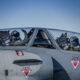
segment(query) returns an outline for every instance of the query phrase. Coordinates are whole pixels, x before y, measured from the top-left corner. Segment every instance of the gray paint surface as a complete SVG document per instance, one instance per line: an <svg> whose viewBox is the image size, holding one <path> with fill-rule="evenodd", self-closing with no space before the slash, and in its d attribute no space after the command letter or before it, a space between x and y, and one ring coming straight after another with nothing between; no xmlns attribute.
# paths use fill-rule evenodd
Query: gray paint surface
<svg viewBox="0 0 80 80"><path fill-rule="evenodd" d="M80 80L80 64L78 65L76 69L73 66L71 62L72 61L72 57L77 57L79 56L80 58L80 52L70 51L61 50L57 44L56 43L52 36L47 30L48 29L43 29L43 30L48 33L47 34L49 37L53 42L53 43L56 47L56 49L41 48L35 47L30 46L33 44L34 38L36 36L37 32L37 30L35 30L33 37L30 41L31 42L27 45L29 46L22 47L24 46L14 47L16 46L12 47L14 46L6 47L0 47L0 80L25 80L25 76L23 72L22 73L22 68L26 66L29 67L30 67L31 70L29 76L28 75L29 80ZM35 64L34 62L32 63L36 65L26 65L25 63L25 66L21 66L13 64L14 61L17 60L30 60L33 59L40 60L44 63L39 64ZM24 52L24 56L17 56L15 50L22 50ZM8 70L8 76L5 75L5 70Z"/></svg>

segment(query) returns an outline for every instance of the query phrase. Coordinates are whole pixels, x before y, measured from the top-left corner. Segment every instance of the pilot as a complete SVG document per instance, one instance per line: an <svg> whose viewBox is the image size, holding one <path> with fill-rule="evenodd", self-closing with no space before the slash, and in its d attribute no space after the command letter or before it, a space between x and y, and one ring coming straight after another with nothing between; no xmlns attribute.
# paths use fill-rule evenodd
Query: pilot
<svg viewBox="0 0 80 80"><path fill-rule="evenodd" d="M73 35L70 39L70 43L71 47L78 47L80 44L79 45L79 41L78 37L74 36Z"/></svg>
<svg viewBox="0 0 80 80"><path fill-rule="evenodd" d="M58 40L56 40L60 47L64 49L68 49L69 48L69 44L70 42L68 36L67 38L67 33L63 33L65 34L61 33L63 34L58 38L56 39Z"/></svg>
<svg viewBox="0 0 80 80"><path fill-rule="evenodd" d="M13 43L21 41L20 34L18 31L14 30L11 34L11 41L10 39L11 43L12 45Z"/></svg>
<svg viewBox="0 0 80 80"><path fill-rule="evenodd" d="M21 40L20 35L21 34L17 31L13 31L11 34L11 38L10 45L15 46L20 46L25 45L26 42L27 44L28 38L26 30L22 30L24 29L20 30L23 32L25 36L23 40Z"/></svg>

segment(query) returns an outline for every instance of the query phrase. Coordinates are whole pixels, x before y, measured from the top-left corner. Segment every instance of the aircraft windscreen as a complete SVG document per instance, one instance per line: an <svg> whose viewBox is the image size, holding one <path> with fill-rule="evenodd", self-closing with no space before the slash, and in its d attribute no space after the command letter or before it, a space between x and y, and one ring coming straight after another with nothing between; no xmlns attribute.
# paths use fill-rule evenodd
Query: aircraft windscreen
<svg viewBox="0 0 80 80"><path fill-rule="evenodd" d="M55 49L57 48L53 45L52 46L52 42L51 41L47 35L43 30L39 30L34 41L32 46L35 47L42 48Z"/></svg>
<svg viewBox="0 0 80 80"><path fill-rule="evenodd" d="M73 32L61 30L49 30L49 31L53 36L55 40L59 46L61 48L65 50L76 51L80 51L80 33Z"/></svg>
<svg viewBox="0 0 80 80"><path fill-rule="evenodd" d="M34 29L30 28L26 29L5 29L7 30L3 29L5 30L0 30L0 46L22 46L26 45L29 41L31 37L32 33L33 35Z"/></svg>

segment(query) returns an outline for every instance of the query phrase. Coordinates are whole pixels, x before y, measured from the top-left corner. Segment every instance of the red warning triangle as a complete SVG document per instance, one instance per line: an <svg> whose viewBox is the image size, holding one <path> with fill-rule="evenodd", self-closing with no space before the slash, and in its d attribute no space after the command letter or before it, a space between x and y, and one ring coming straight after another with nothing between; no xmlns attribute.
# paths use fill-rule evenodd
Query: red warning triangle
<svg viewBox="0 0 80 80"><path fill-rule="evenodd" d="M73 62L73 65L76 67L78 63L79 62Z"/></svg>
<svg viewBox="0 0 80 80"><path fill-rule="evenodd" d="M24 72L25 76L28 76L29 72L25 71Z"/></svg>
<svg viewBox="0 0 80 80"><path fill-rule="evenodd" d="M75 69L76 69L79 63L79 61L71 61L71 62L73 65Z"/></svg>

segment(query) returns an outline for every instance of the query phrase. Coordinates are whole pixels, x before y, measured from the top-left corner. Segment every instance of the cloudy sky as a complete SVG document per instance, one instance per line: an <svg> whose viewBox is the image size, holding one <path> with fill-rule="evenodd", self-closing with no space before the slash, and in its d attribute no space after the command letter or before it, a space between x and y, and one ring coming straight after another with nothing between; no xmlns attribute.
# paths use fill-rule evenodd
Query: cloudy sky
<svg viewBox="0 0 80 80"><path fill-rule="evenodd" d="M41 27L50 27L58 29L68 30L73 31L80 32L80 0L0 0L0 28L19 27L27 27L29 26L34 27L32 26Z"/></svg>

